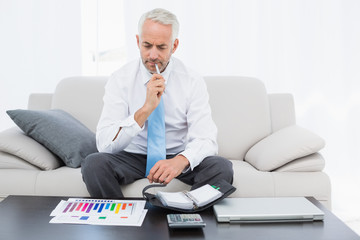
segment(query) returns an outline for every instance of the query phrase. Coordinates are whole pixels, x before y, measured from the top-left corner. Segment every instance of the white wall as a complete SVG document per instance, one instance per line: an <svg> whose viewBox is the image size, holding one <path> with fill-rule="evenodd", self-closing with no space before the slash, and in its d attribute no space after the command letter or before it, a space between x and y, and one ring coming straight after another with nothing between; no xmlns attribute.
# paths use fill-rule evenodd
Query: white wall
<svg viewBox="0 0 360 240"><path fill-rule="evenodd" d="M62 78L75 75L81 75L81 8L80 0L14 0L8 1L4 0L0 0L0 131L14 125L5 112L7 109L26 108L27 100L30 93L37 92L53 92L57 82Z"/></svg>

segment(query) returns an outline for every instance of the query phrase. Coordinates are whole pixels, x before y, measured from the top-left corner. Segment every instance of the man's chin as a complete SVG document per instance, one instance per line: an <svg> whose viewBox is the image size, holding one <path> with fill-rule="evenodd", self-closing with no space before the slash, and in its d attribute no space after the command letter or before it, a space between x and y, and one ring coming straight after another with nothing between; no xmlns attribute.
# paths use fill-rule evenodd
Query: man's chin
<svg viewBox="0 0 360 240"><path fill-rule="evenodd" d="M154 73L156 73L156 70L155 63L151 63L147 62L144 64L145 67L149 72L153 74Z"/></svg>

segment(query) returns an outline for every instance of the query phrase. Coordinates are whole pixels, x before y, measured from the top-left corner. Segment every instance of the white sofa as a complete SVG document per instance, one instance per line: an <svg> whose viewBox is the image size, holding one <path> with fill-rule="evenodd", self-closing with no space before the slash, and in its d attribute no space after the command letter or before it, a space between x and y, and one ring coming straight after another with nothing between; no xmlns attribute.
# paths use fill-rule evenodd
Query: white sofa
<svg viewBox="0 0 360 240"><path fill-rule="evenodd" d="M232 161L234 170L234 180L233 185L238 189L229 197L301 196L313 196L327 207L331 209L331 189L329 177L323 172L325 161L318 152L324 145L324 141L315 134L296 125L294 103L292 94L268 94L262 82L254 78L238 77L214 77L205 77L210 97L210 103L214 120L218 128L219 155L226 157ZM63 165L61 161L39 143L24 134L18 127L15 126L0 133L0 198L10 195L84 196L89 196L81 175L80 168L71 168ZM69 113L94 132L102 109L102 98L107 77L74 77L61 80L52 94L31 94L29 98L28 109L37 110L62 109ZM142 189L148 184L147 179L141 179L132 184L123 186L124 195L131 197L140 197ZM166 191L179 191L190 187L175 179L167 187ZM41 159L37 156L50 156Z"/></svg>

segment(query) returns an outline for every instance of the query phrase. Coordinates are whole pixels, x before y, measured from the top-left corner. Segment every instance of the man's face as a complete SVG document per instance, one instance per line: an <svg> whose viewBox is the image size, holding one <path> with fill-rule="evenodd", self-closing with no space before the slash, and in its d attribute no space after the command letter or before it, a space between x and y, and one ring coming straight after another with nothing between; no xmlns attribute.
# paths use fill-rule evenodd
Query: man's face
<svg viewBox="0 0 360 240"><path fill-rule="evenodd" d="M145 67L152 73L156 73L155 64L159 64L158 65L160 72L164 71L169 61L171 56L175 51L178 45L178 38L172 44L172 29L171 25L165 25L155 22L151 20L147 19L144 23L141 37L137 36L137 43L139 48L142 61Z"/></svg>

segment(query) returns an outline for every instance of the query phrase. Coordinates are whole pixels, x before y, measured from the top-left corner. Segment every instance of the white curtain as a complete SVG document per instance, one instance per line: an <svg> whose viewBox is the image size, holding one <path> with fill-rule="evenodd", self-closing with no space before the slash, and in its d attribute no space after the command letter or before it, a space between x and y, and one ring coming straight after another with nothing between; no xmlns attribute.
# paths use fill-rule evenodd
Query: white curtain
<svg viewBox="0 0 360 240"><path fill-rule="evenodd" d="M14 124L4 111L11 109L27 108L27 102L28 98L31 93L48 93L53 92L58 81L63 78L76 75L81 75L81 5L80 0L14 0L8 1L4 0L0 0L0 131L12 126Z"/></svg>
<svg viewBox="0 0 360 240"><path fill-rule="evenodd" d="M175 13L180 21L180 45L175 55L203 75L239 75L257 77L265 83L268 93L287 92L294 94L298 125L310 129L325 139L328 145L321 151L326 160L326 171L331 177L333 188L333 207L335 212L349 221L360 219L360 189L360 180L359 176L360 170L360 78L360 0L291 0L287 1L277 0L245 0L164 1L133 0L124 2L127 51L129 59L137 57L139 53L136 44L137 22L142 13L157 7L165 8Z"/></svg>

